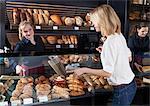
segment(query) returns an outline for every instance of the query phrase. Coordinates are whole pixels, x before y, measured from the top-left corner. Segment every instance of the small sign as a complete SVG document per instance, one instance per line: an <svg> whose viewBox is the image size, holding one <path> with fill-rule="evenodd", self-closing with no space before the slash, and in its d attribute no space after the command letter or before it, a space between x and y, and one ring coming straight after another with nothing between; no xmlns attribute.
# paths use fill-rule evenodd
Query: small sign
<svg viewBox="0 0 150 106"><path fill-rule="evenodd" d="M35 26L36 29L41 29L41 26Z"/></svg>
<svg viewBox="0 0 150 106"><path fill-rule="evenodd" d="M40 103L41 102L47 102L48 101L48 97L46 95L44 96L39 96L38 98Z"/></svg>
<svg viewBox="0 0 150 106"><path fill-rule="evenodd" d="M58 26L53 26L53 30L58 30Z"/></svg>
<svg viewBox="0 0 150 106"><path fill-rule="evenodd" d="M15 101L11 101L11 106L20 106L21 104L21 100L13 100Z"/></svg>
<svg viewBox="0 0 150 106"><path fill-rule="evenodd" d="M56 45L56 48L61 48L61 45Z"/></svg>
<svg viewBox="0 0 150 106"><path fill-rule="evenodd" d="M75 26L74 29L75 30L79 30L79 27Z"/></svg>
<svg viewBox="0 0 150 106"><path fill-rule="evenodd" d="M23 99L23 104L32 104L33 102L33 98L27 98Z"/></svg>
<svg viewBox="0 0 150 106"><path fill-rule="evenodd" d="M71 64L71 66L75 67L79 67L81 65L78 63L73 63L75 64Z"/></svg>
<svg viewBox="0 0 150 106"><path fill-rule="evenodd" d="M6 102L0 102L0 106L8 106L8 101L4 101Z"/></svg>
<svg viewBox="0 0 150 106"><path fill-rule="evenodd" d="M90 27L90 30L94 30L94 27Z"/></svg>
<svg viewBox="0 0 150 106"><path fill-rule="evenodd" d="M69 44L69 48L74 48L74 45L71 44L70 46Z"/></svg>

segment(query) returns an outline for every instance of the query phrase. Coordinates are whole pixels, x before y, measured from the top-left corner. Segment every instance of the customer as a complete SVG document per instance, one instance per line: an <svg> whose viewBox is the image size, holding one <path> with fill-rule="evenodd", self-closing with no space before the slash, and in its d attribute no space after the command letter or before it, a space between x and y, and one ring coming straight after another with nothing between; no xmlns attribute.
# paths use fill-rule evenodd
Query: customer
<svg viewBox="0 0 150 106"><path fill-rule="evenodd" d="M132 101L136 92L136 84L134 80L134 78L135 76L130 67L129 61L128 56L129 58L129 50L127 46L126 41L124 37L121 32L121 25L120 20L117 15L113 8L111 6L107 5L104 4L96 8L92 11L90 16L91 18L92 23L93 23L95 28L97 32L101 31L102 36L106 36L107 38L104 43L103 46L101 54L101 58L103 69L80 68L73 71L78 76L82 75L84 73L89 73L105 77L106 78L107 78L108 83L113 86L114 90L113 100L112 104L115 105L121 106L122 105L127 105L131 104Z"/></svg>
<svg viewBox="0 0 150 106"><path fill-rule="evenodd" d="M149 50L149 45L150 47L149 42L150 44L148 34L149 29L147 24L142 22L140 23L134 27L132 31L133 31L131 36L129 37L128 42L128 46L132 52L133 56L133 64L134 70L135 68L136 70L135 65L139 71L141 70L142 72L141 68L143 64L142 65L142 61L144 53L144 52L148 52Z"/></svg>
<svg viewBox="0 0 150 106"><path fill-rule="evenodd" d="M20 41L16 44L16 46L14 50L14 53L18 53L22 55L22 57L17 57L16 59L12 58L8 60L10 60L10 64L12 68L16 71L16 74L32 75L35 74L43 74L44 72L44 68L42 63L43 57L39 56L31 56L36 54L34 53L39 53L44 52L44 45L41 38L39 37L41 36L35 35L34 36L35 32L34 34L34 29L33 25L30 22L24 21L20 23L19 28L19 37Z"/></svg>

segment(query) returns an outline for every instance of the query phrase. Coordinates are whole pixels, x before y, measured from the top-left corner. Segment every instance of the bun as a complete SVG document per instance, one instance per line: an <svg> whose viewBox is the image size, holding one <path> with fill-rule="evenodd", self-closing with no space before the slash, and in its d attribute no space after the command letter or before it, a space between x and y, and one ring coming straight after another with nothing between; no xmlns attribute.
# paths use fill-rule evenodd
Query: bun
<svg viewBox="0 0 150 106"><path fill-rule="evenodd" d="M51 44L55 44L57 41L57 37L55 36L48 36L47 39L48 43Z"/></svg>
<svg viewBox="0 0 150 106"><path fill-rule="evenodd" d="M75 24L75 19L73 18L68 17L66 18L65 19L65 24L68 26L73 26L71 25Z"/></svg>
<svg viewBox="0 0 150 106"><path fill-rule="evenodd" d="M59 44L63 44L64 43L62 39L57 39L57 43Z"/></svg>
<svg viewBox="0 0 150 106"><path fill-rule="evenodd" d="M76 25L81 26L82 26L83 20L80 16L77 16L75 17Z"/></svg>
<svg viewBox="0 0 150 106"><path fill-rule="evenodd" d="M50 17L52 21L54 21L56 25L62 25L62 22L60 16L56 15L51 15Z"/></svg>

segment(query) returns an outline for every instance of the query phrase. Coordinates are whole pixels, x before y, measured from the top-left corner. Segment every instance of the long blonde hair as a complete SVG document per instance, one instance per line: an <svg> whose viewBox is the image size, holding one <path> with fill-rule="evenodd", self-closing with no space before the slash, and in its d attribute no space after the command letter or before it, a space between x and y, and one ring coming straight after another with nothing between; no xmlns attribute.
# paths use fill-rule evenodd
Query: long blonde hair
<svg viewBox="0 0 150 106"><path fill-rule="evenodd" d="M22 21L19 25L19 38L21 41L23 37L22 34L22 29L25 28L26 25L30 25L33 29L34 31L34 27L32 23L28 21Z"/></svg>
<svg viewBox="0 0 150 106"><path fill-rule="evenodd" d="M114 10L110 5L104 4L96 8L92 11L90 13L90 17L92 22L97 22L97 25L98 23L100 30L101 28L101 32L103 35L105 31L108 35L116 33L121 33L121 24L120 20L118 16ZM103 31L102 29L103 27Z"/></svg>

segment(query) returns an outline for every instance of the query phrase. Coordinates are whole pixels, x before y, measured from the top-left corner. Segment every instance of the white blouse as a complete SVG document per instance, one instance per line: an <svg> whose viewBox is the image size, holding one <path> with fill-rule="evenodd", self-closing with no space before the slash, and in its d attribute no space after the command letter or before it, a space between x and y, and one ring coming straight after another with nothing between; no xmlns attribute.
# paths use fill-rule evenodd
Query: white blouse
<svg viewBox="0 0 150 106"><path fill-rule="evenodd" d="M128 84L132 81L135 76L130 67L129 60L129 58L127 57L131 56L131 53L128 47L127 46L126 41L123 35L121 34L116 33L113 35L108 36L105 42L104 42L101 54L101 59L103 67L103 70L112 74L111 77L107 78L107 79L109 83L109 84L113 85Z"/></svg>

